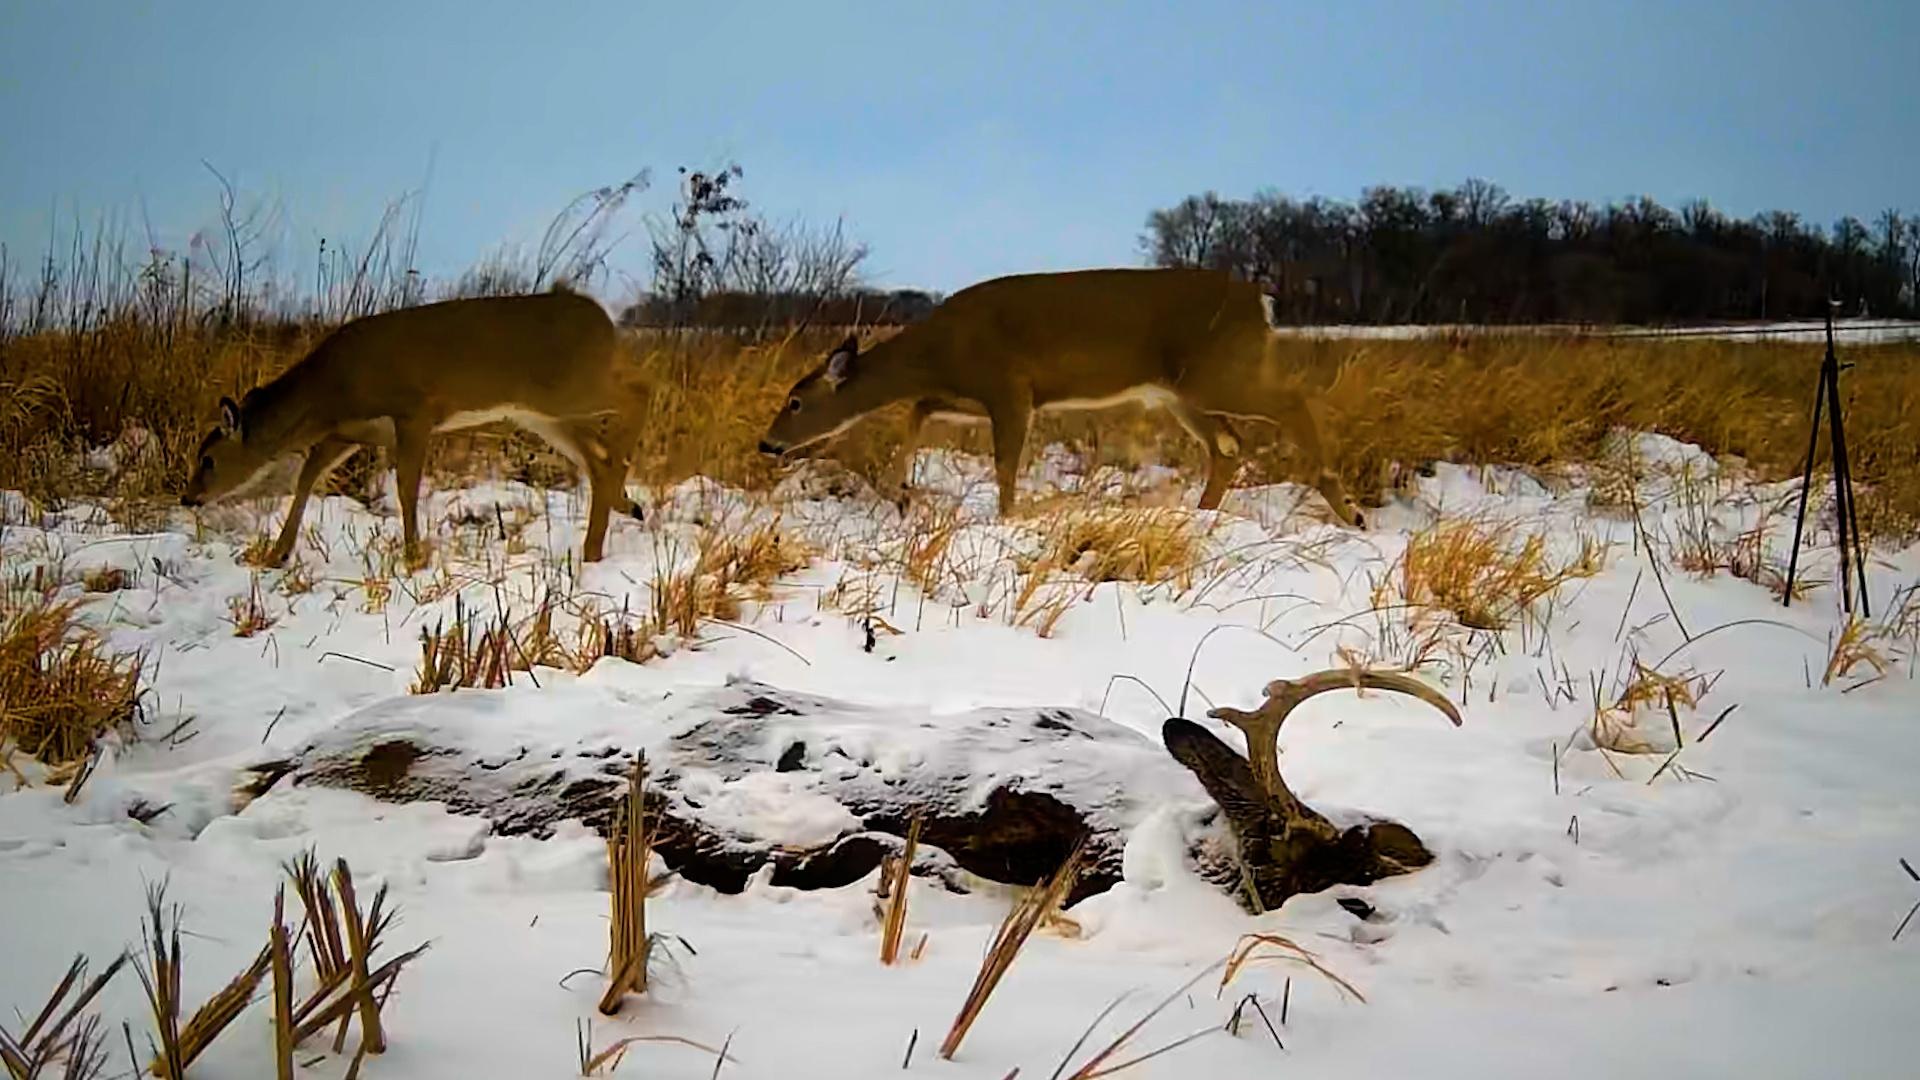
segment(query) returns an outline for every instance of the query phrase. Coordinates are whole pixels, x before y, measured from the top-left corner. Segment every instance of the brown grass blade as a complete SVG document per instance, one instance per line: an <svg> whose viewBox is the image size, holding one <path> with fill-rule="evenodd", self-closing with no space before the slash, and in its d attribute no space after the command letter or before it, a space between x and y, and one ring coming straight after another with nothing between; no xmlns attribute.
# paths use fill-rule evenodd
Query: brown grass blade
<svg viewBox="0 0 1920 1080"><path fill-rule="evenodd" d="M1002 922L962 1007L939 1050L940 1058L951 1060L990 996L1035 928L1066 896L1078 874L1085 852L1084 836L1070 851L1051 879L1043 886L1028 891L1015 904Z"/></svg>
<svg viewBox="0 0 1920 1080"><path fill-rule="evenodd" d="M334 882L341 904L349 950L348 962L351 970L352 993L357 999L362 1031L362 1043L373 1055L384 1052L386 1045L380 1019L380 1011L369 976L369 947L361 912L357 904L350 867L344 858L335 861Z"/></svg>
<svg viewBox="0 0 1920 1080"><path fill-rule="evenodd" d="M607 849L611 894L611 912L609 954L609 983L597 1006L603 1015L612 1015L618 1011L627 992L646 993L649 946L645 909L649 888L648 873L651 856L651 833L644 802L646 766L645 755L637 753L620 813L609 827Z"/></svg>
<svg viewBox="0 0 1920 1080"><path fill-rule="evenodd" d="M1195 983L1227 962L1220 959L1196 973L1112 1040L1109 1044L1069 1076L1069 1080L1090 1080L1094 1077L1108 1075L1175 1049L1203 1035L1219 1029L1211 1026L1158 1049L1120 1064L1103 1069L1099 1066L1117 1053L1148 1023L1192 987Z"/></svg>
<svg viewBox="0 0 1920 1080"><path fill-rule="evenodd" d="M882 963L891 966L898 961L907 908L907 891L909 886L911 865L915 854L922 826L922 816L916 813L909 826L901 854L897 858L883 928L880 957Z"/></svg>
<svg viewBox="0 0 1920 1080"><path fill-rule="evenodd" d="M1321 964L1317 956L1284 936L1270 933L1251 933L1243 936L1229 957L1216 997L1232 982L1244 965L1256 959L1274 959L1304 964L1330 981L1345 994L1350 994L1357 1000L1365 1004L1366 998L1356 987ZM1256 956L1262 946L1282 951L1282 955Z"/></svg>
<svg viewBox="0 0 1920 1080"><path fill-rule="evenodd" d="M283 884L276 889L274 914L270 943L273 983L276 1080L293 1080L293 997L290 943L284 923L285 889Z"/></svg>

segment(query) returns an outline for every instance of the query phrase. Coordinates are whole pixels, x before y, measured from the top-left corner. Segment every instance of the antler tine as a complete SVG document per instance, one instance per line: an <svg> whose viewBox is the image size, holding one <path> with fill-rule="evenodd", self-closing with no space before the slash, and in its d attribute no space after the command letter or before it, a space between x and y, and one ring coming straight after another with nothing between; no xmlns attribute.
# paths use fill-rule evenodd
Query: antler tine
<svg viewBox="0 0 1920 1080"><path fill-rule="evenodd" d="M1240 729L1246 741L1248 761L1256 781L1268 795L1279 795L1285 790L1279 778L1277 741L1280 729L1291 706L1276 708L1276 701L1271 698L1251 712L1229 707L1217 707L1208 711L1208 717L1225 721Z"/></svg>
<svg viewBox="0 0 1920 1080"><path fill-rule="evenodd" d="M1436 707L1457 727L1464 723L1454 705L1435 689L1412 677L1401 673L1340 668L1316 672L1297 679L1275 679L1264 687L1265 700L1256 710L1248 711L1230 707L1211 708L1207 716L1228 722L1241 730L1246 741L1249 764L1258 783L1271 795L1283 799L1291 798L1280 776L1278 764L1278 737L1288 715L1300 704L1316 694L1342 689L1377 689L1407 694Z"/></svg>
<svg viewBox="0 0 1920 1080"><path fill-rule="evenodd" d="M1268 685L1265 692L1271 701L1286 701L1282 715L1309 697L1332 690L1369 688L1397 692L1418 698L1440 710L1456 727L1463 726L1462 718L1453 704L1433 687L1407 674L1394 672L1341 668L1317 672L1295 680L1276 680Z"/></svg>

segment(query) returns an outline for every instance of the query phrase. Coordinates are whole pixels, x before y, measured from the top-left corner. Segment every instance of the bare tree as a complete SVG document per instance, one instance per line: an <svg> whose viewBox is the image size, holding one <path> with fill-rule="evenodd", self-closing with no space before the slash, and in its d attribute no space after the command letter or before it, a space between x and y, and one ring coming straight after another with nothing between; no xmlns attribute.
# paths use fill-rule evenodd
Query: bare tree
<svg viewBox="0 0 1920 1080"><path fill-rule="evenodd" d="M217 240L201 244L219 281L219 297L216 308L217 317L224 323L238 320L253 307L254 295L250 284L271 258L270 234L278 225L278 210L259 199L248 200L244 207L232 181L204 159L202 164L219 184L220 235Z"/></svg>

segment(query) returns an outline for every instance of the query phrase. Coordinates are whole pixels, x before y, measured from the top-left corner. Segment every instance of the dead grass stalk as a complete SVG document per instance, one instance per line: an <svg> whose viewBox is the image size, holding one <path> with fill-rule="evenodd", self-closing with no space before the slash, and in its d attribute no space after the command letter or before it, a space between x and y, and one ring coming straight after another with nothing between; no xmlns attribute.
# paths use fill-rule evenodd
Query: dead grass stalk
<svg viewBox="0 0 1920 1080"><path fill-rule="evenodd" d="M1023 893L1010 910L997 931L969 993L939 1050L941 1059L951 1060L995 989L1028 939L1049 913L1061 905L1077 876L1086 850L1083 839L1073 847L1054 874L1047 882Z"/></svg>
<svg viewBox="0 0 1920 1080"><path fill-rule="evenodd" d="M56 600L49 591L22 599L10 590L0 590L0 746L36 759L56 770L52 782L60 782L87 760L100 739L114 733L131 736L143 702L144 654L115 652L102 635L78 621L79 602Z"/></svg>
<svg viewBox="0 0 1920 1080"><path fill-rule="evenodd" d="M648 984L648 964L653 943L647 932L646 902L650 889L648 878L652 849L652 835L644 800L646 765L644 755L638 755L629 776L626 798L609 830L607 853L611 890L610 943L608 961L608 985L599 1002L599 1012L614 1016L627 993L645 994Z"/></svg>

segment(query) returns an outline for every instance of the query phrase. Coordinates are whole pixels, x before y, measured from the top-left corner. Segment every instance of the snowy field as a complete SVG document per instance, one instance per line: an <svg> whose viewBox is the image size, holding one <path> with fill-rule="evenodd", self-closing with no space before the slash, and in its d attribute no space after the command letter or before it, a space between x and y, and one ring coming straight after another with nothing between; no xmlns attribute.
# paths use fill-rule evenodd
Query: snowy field
<svg viewBox="0 0 1920 1080"><path fill-rule="evenodd" d="M606 562L576 568L582 495L499 483L433 493L427 504L439 552L431 567L372 597L374 554L398 532L390 507L317 500L292 570L253 572L237 556L285 500L176 515L164 530L128 535L95 506L42 516L7 494L1 543L10 580L56 575L119 646L147 649L152 691L141 740L113 748L72 806L43 784L0 795L0 1009L32 1015L78 951L102 963L138 939L144 883L165 879L186 920L184 998L197 1005L248 962L263 942L282 862L309 848L391 888L401 912L394 947L433 943L401 976L385 1014L390 1045L361 1075L426 1079L575 1076L576 1021L593 1018L596 1045L634 1034L731 1044L721 1077L862 1078L904 1075L962 1078L1047 1077L1113 997L1132 991L1088 1042L1095 1048L1255 932L1286 934L1366 996L1361 1002L1299 964L1255 963L1223 990L1210 972L1136 1036L1137 1053L1224 1023L1251 993L1276 1029L1252 1016L1126 1071L1125 1076L1913 1076L1920 928L1893 934L1920 891L1898 860L1920 861L1920 683L1895 613L1920 575L1920 548L1876 551L1870 573L1884 678L1866 662L1822 685L1840 615L1832 534L1823 525L1801 565L1821 586L1788 609L1752 580L1676 567L1675 546L1702 526L1720 543L1766 521L1769 558L1784 563L1792 486L1755 485L1689 447L1642 436L1644 532L1587 476L1440 466L1353 532L1329 526L1297 487L1236 489L1220 513L1197 517L1208 555L1183 582L1094 584L1042 634L1015 615L1024 529L995 521L985 461L926 450L918 472L932 503L959 514L942 578L926 595L891 569L909 531L891 506L800 478L753 498L696 480L659 494L646 525L616 519ZM676 879L649 903L650 927L686 940L649 993L609 1020L594 1010L606 951L608 895L603 843L577 823L545 836L497 834L483 817L286 780L235 810L249 767L384 724L451 733L486 754L531 746L660 746L695 703L742 680L832 701L875 747L907 747L902 773L934 765L888 723L972 741L979 766L1066 784L1095 768L1009 757L971 718L1043 706L1114 721L1139 778L1128 777L1121 880L1028 943L951 1063L935 1058L1011 892L978 880L966 894L914 879L905 940L926 943L917 961L882 967L871 877L845 888L801 891L756 878L735 895ZM1282 738L1282 770L1300 797L1331 814L1364 811L1406 823L1437 853L1435 863L1407 876L1300 897L1257 917L1197 873L1186 853L1206 795L1154 760L1162 721L1178 706L1241 746L1207 705L1254 706L1265 682L1350 662L1396 663L1418 641L1422 676L1460 706L1461 729L1404 696L1325 694L1301 709ZM644 665L606 658L582 674L546 667L504 689L410 696L423 628L464 609L525 613L552 584L644 609L657 567L686 559L702 530L733 530L774 515L821 553L730 624L713 623ZM1411 535L1443 514L1540 530L1563 559L1586 537L1604 546L1604 569L1563 586L1504 632L1477 631L1376 601ZM817 843L859 827L812 790L805 771L713 778L705 806L732 828L782 843ZM190 1072L207 1080L272 1076L269 1009L257 1001ZM1594 700L1613 702L1635 659L1702 690L1696 703L1611 711L1597 745ZM615 1076L705 1078L715 1061L697 1048L638 1043ZM1028 475L1033 494L1103 487L1055 448ZM109 1023L146 1024L138 981L123 975L101 999ZM303 1076L340 1077L348 1063L317 1038L297 1054ZM126 570L127 589L83 594L79 580L102 565ZM257 588L267 627L236 637L234 618ZM516 544L462 540L516 522ZM870 636L859 595L888 630Z"/></svg>

